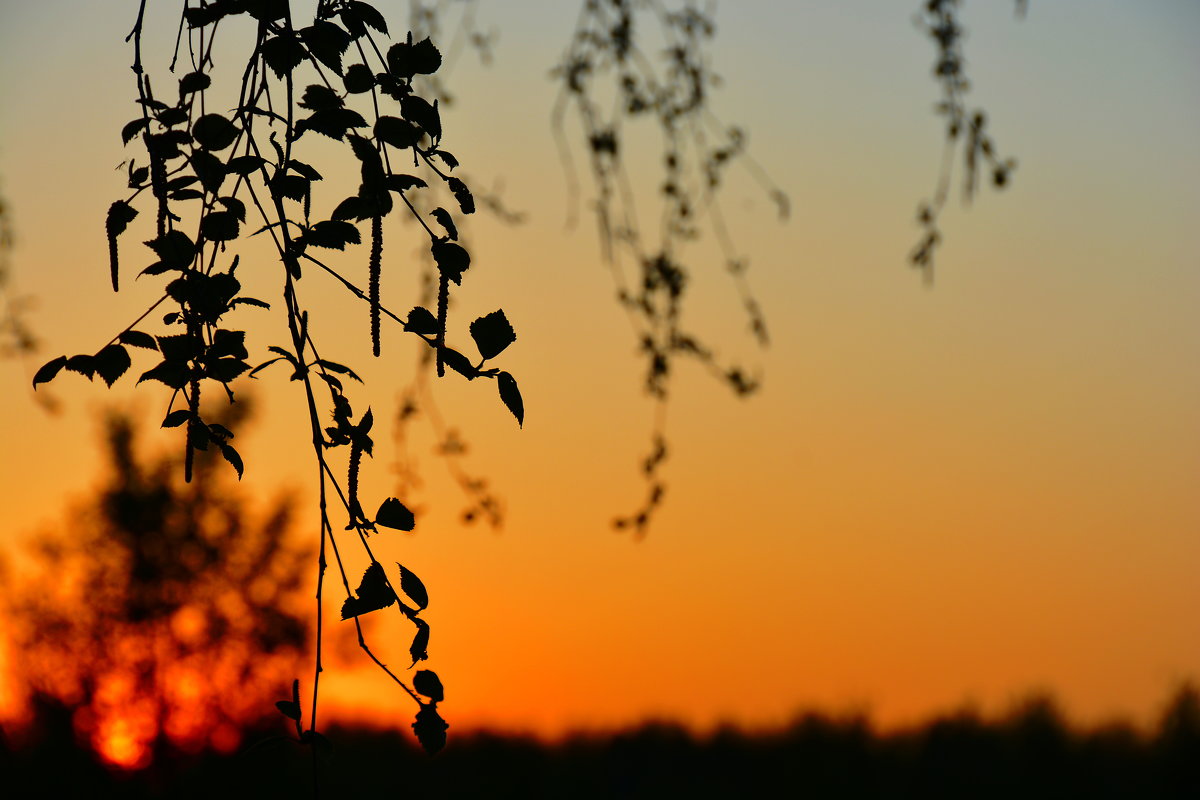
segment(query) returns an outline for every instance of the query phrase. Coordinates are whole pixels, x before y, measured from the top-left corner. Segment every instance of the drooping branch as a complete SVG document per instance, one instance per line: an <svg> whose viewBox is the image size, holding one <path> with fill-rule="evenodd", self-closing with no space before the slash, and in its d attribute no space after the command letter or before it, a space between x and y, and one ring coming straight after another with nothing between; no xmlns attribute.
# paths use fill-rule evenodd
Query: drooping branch
<svg viewBox="0 0 1200 800"><path fill-rule="evenodd" d="M130 347L152 351L160 360L139 378L172 389L162 426L184 428L185 477L191 479L196 450L217 449L241 476L244 466L228 429L210 419L204 386L216 383L233 403L237 380L283 362L301 389L318 480L320 539L316 594L318 616L322 607L327 545L331 548L346 590L343 620L394 605L414 628L413 663L426 659L430 628L420 614L429 601L424 585L402 565L396 581L388 577L367 540L384 529L414 530L415 517L397 498L387 498L372 517L364 511L358 474L373 451L371 410L357 417L345 380L362 382L350 367L322 356L317 343L322 311L302 299L306 264L316 264L369 306L373 354L380 355L381 320L385 314L436 352L438 362L465 377L498 380L501 399L521 424L524 412L514 379L491 363L516 337L500 310L471 324L471 334L483 358L478 364L448 345L448 300L443 296L437 317L419 304L403 319L385 308L380 278L384 218L397 208L419 222L446 287L460 286L470 262L451 213L439 207L434 215L446 233L436 232L419 211L427 182L392 168L408 161L430 165L435 181L453 195L461 215L474 212L474 200L465 182L433 166L436 159L452 168L458 161L441 148L444 136L437 100L427 101L419 92L416 77L435 75L442 63L441 53L428 37L381 46L376 37L388 35L387 21L371 4L343 0L320 0L310 25L294 25L289 2L256 0L184 6L173 65L185 40L192 71L178 79L178 99L170 102L155 96L141 46L148 18L143 0L132 32L139 115L121 130L125 145L144 148L148 167L129 162L129 194L111 206L106 222L112 286L119 290L119 239L136 222L139 197L150 196L154 209L153 260L140 274L165 279L165 295L98 353L55 358L35 374L34 386L53 380L63 369L112 384L131 368ZM326 201L315 192L323 172L300 158L307 142L318 135L341 143L362 177L357 192L313 218ZM276 253L280 296L272 303L243 295L235 250L253 231L246 227L251 209ZM254 47L247 55L235 104L211 100L217 32L242 18L255 26ZM417 703L416 735L431 751L444 743L445 727L436 709L443 695L435 674L420 670L410 686L375 656L358 628L363 651ZM266 347L267 359L252 367L247 331L233 327L244 305L283 314L289 341ZM318 250L344 251L362 242L358 222L371 225L366 294L312 253ZM372 567L357 590L352 590L327 499L330 492L341 501L347 524ZM315 669L308 726L302 724L298 685L279 709L295 722L298 738L315 750L322 740L316 726L323 628L318 617ZM166 301L175 307L161 318L166 331L151 335L140 328L152 311ZM337 447L346 451L344 486L329 464Z"/></svg>
<svg viewBox="0 0 1200 800"><path fill-rule="evenodd" d="M759 382L746 367L725 363L704 336L685 327L683 311L696 266L686 247L707 233L715 239L753 341L764 348L768 341L766 322L747 280L747 262L730 235L718 200L728 166L740 162L774 202L782 218L788 214L788 199L746 152L746 135L739 127L723 124L712 110L711 93L718 81L710 65L709 44L716 31L711 11L701 11L695 3L638 2L626 0L602 3L585 0L567 50L555 72L561 88L551 117L568 181L571 209L580 202L572 146L565 140L564 125L568 112L575 115L585 134L583 149L590 174L603 257L612 268L617 299L627 313L646 366L645 389L657 404L650 456L644 461L648 498L638 511L614 521L615 526L644 533L666 490L659 471L666 459L665 411L676 363L681 358L697 361L720 382L739 395L753 394ZM636 125L656 128L661 142L656 215L639 216L626 163ZM661 37L667 44L660 57L654 57L643 42ZM657 225L645 225L642 219L657 219Z"/></svg>
<svg viewBox="0 0 1200 800"><path fill-rule="evenodd" d="M1000 158L987 126L987 114L981 109L970 109L965 101L970 85L965 69L966 63L962 47L964 31L959 18L960 0L927 0L916 18L916 26L933 41L937 49L933 73L941 87L943 97L934 108L945 121L945 139L935 189L931 198L921 203L916 219L923 229L922 237L909 255L910 264L922 272L927 283L932 283L934 275L934 255L943 238L938 225L939 217L949 198L951 182L961 157L963 183L962 192L963 202L969 205L978 190L981 171L986 170L993 188L1002 189L1008 185L1017 161L1011 158ZM1017 14L1023 16L1026 6L1024 0L1017 0Z"/></svg>

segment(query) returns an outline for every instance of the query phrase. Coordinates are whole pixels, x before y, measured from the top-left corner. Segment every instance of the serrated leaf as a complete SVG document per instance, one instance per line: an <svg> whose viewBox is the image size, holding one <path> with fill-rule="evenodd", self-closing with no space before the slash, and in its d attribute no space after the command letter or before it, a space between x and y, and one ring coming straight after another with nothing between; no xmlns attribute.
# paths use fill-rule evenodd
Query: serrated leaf
<svg viewBox="0 0 1200 800"><path fill-rule="evenodd" d="M189 157L189 162L206 191L213 194L218 192L227 174L226 165L209 151L200 150L195 152Z"/></svg>
<svg viewBox="0 0 1200 800"><path fill-rule="evenodd" d="M226 427L218 423L210 423L207 427L213 438L218 441L225 441L234 437L233 433Z"/></svg>
<svg viewBox="0 0 1200 800"><path fill-rule="evenodd" d="M362 203L362 209L365 218L379 217L381 218L387 216L393 208L393 202L388 191L373 191L364 183L360 188L359 196Z"/></svg>
<svg viewBox="0 0 1200 800"><path fill-rule="evenodd" d="M69 371L75 372L84 376L91 380L95 372L94 357L90 355L80 354L71 357L67 359L64 366Z"/></svg>
<svg viewBox="0 0 1200 800"><path fill-rule="evenodd" d="M188 133L181 131L168 131L160 134L145 134L145 141L146 147L152 158L156 157L165 160L181 157L183 153L178 145L182 144L171 134L178 134L184 137L188 137Z"/></svg>
<svg viewBox="0 0 1200 800"><path fill-rule="evenodd" d="M54 379L57 375L66 365L68 360L66 356L61 356L48 362L38 369L33 379L33 387L36 391L38 384L48 382Z"/></svg>
<svg viewBox="0 0 1200 800"><path fill-rule="evenodd" d="M187 334L179 334L170 336L161 336L157 337L158 346L166 361L177 363L181 364L198 356L200 348L196 338Z"/></svg>
<svg viewBox="0 0 1200 800"><path fill-rule="evenodd" d="M319 84L313 84L306 87L302 99L297 103L300 107L315 111L338 108L344 105L342 98L327 86Z"/></svg>
<svg viewBox="0 0 1200 800"><path fill-rule="evenodd" d="M443 363L469 380L473 380L478 376L478 372L467 357L459 352L451 348L443 348L441 352Z"/></svg>
<svg viewBox="0 0 1200 800"><path fill-rule="evenodd" d="M297 131L310 129L336 140L340 141L344 139L349 128L367 127L367 122L358 112L348 108L331 108L315 112L307 118L297 123Z"/></svg>
<svg viewBox="0 0 1200 800"><path fill-rule="evenodd" d="M436 673L430 670L420 670L415 673L413 680L413 687L415 691L422 695L430 698L435 703L444 701L444 688L439 678Z"/></svg>
<svg viewBox="0 0 1200 800"><path fill-rule="evenodd" d="M238 452L230 445L223 441L217 441L218 447L222 455L234 468L238 476L239 480L243 477L244 467L241 457Z"/></svg>
<svg viewBox="0 0 1200 800"><path fill-rule="evenodd" d="M185 175L171 179L165 184L165 188L169 191L174 191L192 185L201 179L196 175Z"/></svg>
<svg viewBox="0 0 1200 800"><path fill-rule="evenodd" d="M188 118L188 113L186 109L177 107L170 107L159 112L156 116L157 121L165 127L172 127L186 122Z"/></svg>
<svg viewBox="0 0 1200 800"><path fill-rule="evenodd" d="M155 262L141 271L138 275L158 275L170 271L171 267L169 267L162 262Z"/></svg>
<svg viewBox="0 0 1200 800"><path fill-rule="evenodd" d="M352 136L354 154L361 160L361 182L358 193L365 201L373 203L378 201L372 200L372 194L387 193L384 185L385 175L380 151L371 141L353 134ZM390 196L386 198L390 204Z"/></svg>
<svg viewBox="0 0 1200 800"><path fill-rule="evenodd" d="M342 79L347 92L354 94L369 92L375 86L375 79L369 67L361 63L356 63L347 68L346 73Z"/></svg>
<svg viewBox="0 0 1200 800"><path fill-rule="evenodd" d="M326 373L318 373L318 377L326 382L330 387L339 392L343 390L343 385L341 381L334 376ZM252 376L261 366L250 372Z"/></svg>
<svg viewBox="0 0 1200 800"><path fill-rule="evenodd" d="M117 339L120 343L136 347L153 350L157 350L158 346L153 336L144 332L133 330L128 330L121 333Z"/></svg>
<svg viewBox="0 0 1200 800"><path fill-rule="evenodd" d="M347 244L358 244L362 241L360 231L351 223L346 221L332 220L318 222L302 235L303 241L311 246L340 250L344 250Z"/></svg>
<svg viewBox="0 0 1200 800"><path fill-rule="evenodd" d="M184 108L170 107L156 113L155 117L166 129L157 137L161 141L181 146L192 142L194 138L184 129L177 129L173 127L188 121L188 113Z"/></svg>
<svg viewBox="0 0 1200 800"><path fill-rule="evenodd" d="M240 289L240 282L229 272L215 273L208 275L195 271L186 271L184 275L168 284L167 293L179 303L189 305L201 321L212 323L229 309L229 303L237 294Z"/></svg>
<svg viewBox="0 0 1200 800"><path fill-rule="evenodd" d="M241 222L245 222L246 218L246 208L244 203L240 200L231 196L219 197L216 200L231 213Z"/></svg>
<svg viewBox="0 0 1200 800"><path fill-rule="evenodd" d="M429 600L427 591L423 583L412 571L397 563L401 573L401 590L417 605L419 610L423 610L428 606Z"/></svg>
<svg viewBox="0 0 1200 800"><path fill-rule="evenodd" d="M423 620L417 617L413 616L410 618L417 627L417 632L415 635L409 651L415 665L418 661L427 660L429 656L427 652L430 633L429 625Z"/></svg>
<svg viewBox="0 0 1200 800"><path fill-rule="evenodd" d="M375 79L377 84L385 95L397 102L405 95L412 92L412 87L408 81L398 78L389 72L375 73Z"/></svg>
<svg viewBox="0 0 1200 800"><path fill-rule="evenodd" d="M211 84L211 80L210 76L202 72L194 72L184 75L180 80L179 88L181 96L198 92L207 89Z"/></svg>
<svg viewBox="0 0 1200 800"><path fill-rule="evenodd" d="M415 515L397 498L392 497L383 501L375 517L374 524L405 531L412 531L415 526Z"/></svg>
<svg viewBox="0 0 1200 800"><path fill-rule="evenodd" d="M149 124L149 117L142 117L131 121L122 127L121 135L123 144L127 144L141 132Z"/></svg>
<svg viewBox="0 0 1200 800"><path fill-rule="evenodd" d="M497 377L497 383L501 400L518 421L519 427L523 427L524 408L522 398L517 384L514 378L508 372L500 372Z"/></svg>
<svg viewBox="0 0 1200 800"><path fill-rule="evenodd" d="M213 341L207 350L206 357L211 358L227 357L244 358L249 357L245 344L245 331L234 331L223 329L218 329L213 336Z"/></svg>
<svg viewBox="0 0 1200 800"><path fill-rule="evenodd" d="M231 357L217 359L208 363L205 368L206 376L222 383L228 383L251 368L248 363L240 359Z"/></svg>
<svg viewBox="0 0 1200 800"><path fill-rule="evenodd" d="M279 346L272 345L267 347L268 351L276 353L286 360L294 367L298 366L295 356L289 351Z"/></svg>
<svg viewBox="0 0 1200 800"><path fill-rule="evenodd" d="M422 131L417 126L406 120L390 116L380 116L374 127L374 135L382 141L391 146L402 149L414 146L420 141Z"/></svg>
<svg viewBox="0 0 1200 800"><path fill-rule="evenodd" d="M441 66L442 60L441 54L428 37L412 45L412 58L417 74L433 74Z"/></svg>
<svg viewBox="0 0 1200 800"><path fill-rule="evenodd" d="M131 206L127 202L118 200L110 206L106 221L106 227L110 235L117 236L124 232L127 226L137 215L138 211Z"/></svg>
<svg viewBox="0 0 1200 800"><path fill-rule="evenodd" d="M302 201L309 190L310 182L301 176L285 174L281 172L269 180L268 186L273 195L284 198L288 198L298 201Z"/></svg>
<svg viewBox="0 0 1200 800"><path fill-rule="evenodd" d="M126 349L118 344L109 344L95 355L93 364L96 372L105 382L110 387L123 374L127 371L131 364L131 360Z"/></svg>
<svg viewBox="0 0 1200 800"><path fill-rule="evenodd" d="M315 57L340 76L343 72L341 58L351 41L350 35L338 25L328 21L320 20L311 25L299 31L301 37Z"/></svg>
<svg viewBox="0 0 1200 800"><path fill-rule="evenodd" d="M235 240L238 236L240 226L236 215L228 210L218 212L211 212L205 216L201 223L200 230L202 236L209 241L228 241Z"/></svg>
<svg viewBox="0 0 1200 800"><path fill-rule="evenodd" d="M387 188L393 191L406 191L413 188L426 188L428 185L425 181L418 177L406 174L393 174L386 177L385 181Z"/></svg>
<svg viewBox="0 0 1200 800"><path fill-rule="evenodd" d="M365 164L369 164L378 165L380 162L380 155L374 144L364 137L357 134L350 134L348 138L352 151L356 158Z"/></svg>
<svg viewBox="0 0 1200 800"><path fill-rule="evenodd" d="M385 575L382 565L374 560L365 572L356 592L357 597L348 597L343 604L341 611L342 621L357 616L391 606L397 599L395 594L387 584Z"/></svg>
<svg viewBox="0 0 1200 800"><path fill-rule="evenodd" d="M367 3L355 0L348 3L341 13L342 19L348 30L357 38L365 33L364 24L388 36L388 29L385 19L379 11Z"/></svg>
<svg viewBox="0 0 1200 800"><path fill-rule="evenodd" d="M270 309L270 304L258 299L249 297L239 297L233 299L230 304L230 308L240 305L247 305L266 309Z"/></svg>
<svg viewBox="0 0 1200 800"><path fill-rule="evenodd" d="M253 368L248 374L248 377L254 378L257 374L257 373L263 370L267 367L283 359L277 357L266 361Z"/></svg>
<svg viewBox="0 0 1200 800"><path fill-rule="evenodd" d="M503 310L499 310L473 320L469 327L470 333L476 344L482 357L486 360L498 355L516 340L516 335Z"/></svg>
<svg viewBox="0 0 1200 800"><path fill-rule="evenodd" d="M438 103L436 99L432 105L422 98L415 95L405 95L401 102L401 107L404 118L416 125L426 133L432 142L436 142L440 140L442 132Z"/></svg>
<svg viewBox="0 0 1200 800"><path fill-rule="evenodd" d="M339 363L322 359L315 362L319 365L330 371L340 374L346 375L359 383L363 382L361 378L352 370L348 367Z"/></svg>
<svg viewBox="0 0 1200 800"><path fill-rule="evenodd" d="M418 306L413 308L403 326L403 330L424 335L433 335L438 333L439 327L436 317L426 308Z"/></svg>
<svg viewBox="0 0 1200 800"><path fill-rule="evenodd" d="M161 424L161 428L170 428L177 427L189 421L192 417L192 412L188 409L178 409L171 412L166 416Z"/></svg>
<svg viewBox="0 0 1200 800"><path fill-rule="evenodd" d="M222 115L214 113L202 115L192 126L192 135L198 144L207 150L214 151L220 151L230 146L235 141L239 132L236 126Z"/></svg>
<svg viewBox="0 0 1200 800"><path fill-rule="evenodd" d="M174 389L183 389L190 380L190 371L186 364L178 362L169 362L164 360L157 365L140 376L138 383L148 380L157 380Z"/></svg>
<svg viewBox="0 0 1200 800"><path fill-rule="evenodd" d="M263 44L261 50L265 62L274 70L278 77L282 79L304 60L305 52L302 45L291 35L280 35L266 40Z"/></svg>
<svg viewBox="0 0 1200 800"><path fill-rule="evenodd" d="M456 240L458 237L458 233L452 217L444 208L439 207L432 210L431 214L446 230L451 240Z"/></svg>
<svg viewBox="0 0 1200 800"><path fill-rule="evenodd" d="M144 243L153 250L160 259L159 264L163 271L170 270L185 270L191 264L195 254L195 246L190 238L180 230L172 230L155 239Z"/></svg>
<svg viewBox="0 0 1200 800"><path fill-rule="evenodd" d="M250 174L256 171L267 162L262 157L255 155L245 155L232 158L227 165L228 171L238 175L245 176Z"/></svg>
<svg viewBox="0 0 1200 800"><path fill-rule="evenodd" d="M313 167L306 163L293 158L288 161L289 168L310 181L318 181L322 180L322 175Z"/></svg>
<svg viewBox="0 0 1200 800"><path fill-rule="evenodd" d="M441 54L428 38L414 44L408 43L398 43L390 48L387 55L387 59L389 70L398 77L410 78L416 74L433 74L441 66L442 60Z"/></svg>
<svg viewBox="0 0 1200 800"><path fill-rule="evenodd" d="M366 205L360 197L356 195L347 198L340 203L331 214L331 218L336 221L343 221L353 219L362 219L366 217Z"/></svg>
<svg viewBox="0 0 1200 800"><path fill-rule="evenodd" d="M451 171L459 165L459 162L453 154L447 151L441 149L432 151L431 155L438 157L444 162Z"/></svg>
<svg viewBox="0 0 1200 800"><path fill-rule="evenodd" d="M456 198L461 210L465 214L471 214L475 212L475 203L472 195L465 183L459 179L454 177L449 177L447 180L447 185Z"/></svg>
<svg viewBox="0 0 1200 800"><path fill-rule="evenodd" d="M439 239L434 241L431 245L431 251L434 258L442 275L456 284L461 284L462 273L470 267L470 257L468 251L459 244Z"/></svg>
<svg viewBox="0 0 1200 800"><path fill-rule="evenodd" d="M422 705L412 726L418 740L427 754L432 755L444 748L447 738L446 732L449 726L440 716L433 705Z"/></svg>

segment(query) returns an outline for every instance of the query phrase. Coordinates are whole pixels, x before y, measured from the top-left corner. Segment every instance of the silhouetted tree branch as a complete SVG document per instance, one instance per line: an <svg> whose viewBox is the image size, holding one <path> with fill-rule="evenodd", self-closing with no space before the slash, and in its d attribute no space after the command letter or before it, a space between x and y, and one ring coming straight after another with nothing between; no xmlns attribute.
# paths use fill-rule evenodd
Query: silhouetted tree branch
<svg viewBox="0 0 1200 800"><path fill-rule="evenodd" d="M388 329L412 334L425 352L402 408L402 419L425 409L445 452L463 451L427 393L429 372L494 381L501 402L522 426L526 408L515 378L494 361L517 339L516 332L502 309L462 325L452 302L472 261L459 229L478 204L449 149L440 110L453 97L443 79L447 60L433 40L443 29L437 6L413 2L411 31L390 44L388 22L375 6L355 0L317 0L312 19L296 19L287 0L219 0L182 3L174 59L187 73L165 75L142 60L149 5L141 0L131 33L137 113L121 130L122 141L138 153L128 160L128 192L108 210L109 277L115 291L128 279L120 238L139 226L147 240L139 276L160 277L163 292L144 312L94 352L53 358L32 378L35 388L67 371L111 385L131 369L134 354L153 354L139 379L168 388L162 426L180 429L184 480L199 476L205 454L219 453L241 476L244 466L229 427L205 417L213 394L233 403L236 380L282 366L307 414L320 516L316 589L316 651L307 724L302 721L298 683L280 708L315 754L324 741L317 726L323 631L324 578L331 554L345 592L340 616L355 623L361 650L417 704L415 732L429 751L440 749L447 729L436 708L444 693L437 675L424 669L407 681L380 661L361 632L360 615L392 607L412 627L411 666L426 659L430 629L422 616L429 596L412 569L381 565L369 541L384 528L413 530L416 516L395 496L376 504L360 498L360 472L374 453L372 408L360 399L353 368L323 355L318 340L329 323L310 300L332 287L362 301L364 339L379 358ZM686 249L704 233L714 238L753 343L768 345L767 324L747 279L748 259L735 242L721 212L720 193L729 165L741 164L786 218L788 198L747 152L747 134L714 115L711 99L717 81L708 49L716 30L711 5L661 0L583 0L576 29L554 74L561 87L552 120L560 139L568 112L583 124L583 146L561 145L573 206L580 195L572 153L582 149L591 180L602 249L646 363L644 387L656 404L650 451L641 464L647 483L645 502L614 524L643 534L665 495L666 407L679 358L692 359L739 396L754 393L761 371L728 361L704 335L684 325L684 307L695 265ZM985 165L995 185L1004 186L1015 162L996 157L983 112L967 109L957 1L928 0L917 22L939 47L935 72L942 87L948 156L933 199L920 214L926 233L911 261L931 275L938 214L946 201L954 155L961 141L968 201ZM392 222L398 215L416 223L408 232L428 242L426 296L404 313L388 283L396 264ZM635 209L635 186L625 161L630 128L644 121L661 136L653 225ZM272 244L277 263L252 267L273 270L280 293L269 301L245 295L237 272L246 240L258 233ZM236 65L236 99L216 97L212 75L228 53L221 33L234 24L253 32L253 46ZM240 321L245 307L280 315L288 336L280 343L256 343ZM466 514L499 520L500 504L479 479L451 466L472 501ZM473 2L466 3L451 53L470 45L486 60L495 36L478 32ZM360 176L357 192L339 200L321 196L323 172L348 166ZM331 167L301 159L316 136L342 144L345 160ZM352 279L339 254L363 245L366 279ZM466 328L479 358L455 348ZM646 28L664 41L665 49L645 45ZM365 572L349 553L348 543L366 560Z"/></svg>

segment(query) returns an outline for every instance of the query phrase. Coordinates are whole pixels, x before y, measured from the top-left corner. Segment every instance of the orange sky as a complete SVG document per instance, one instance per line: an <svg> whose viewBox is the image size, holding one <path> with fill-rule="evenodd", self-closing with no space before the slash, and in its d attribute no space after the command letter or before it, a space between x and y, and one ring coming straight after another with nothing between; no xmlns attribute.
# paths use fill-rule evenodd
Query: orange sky
<svg viewBox="0 0 1200 800"><path fill-rule="evenodd" d="M696 723L780 724L802 707L869 709L890 725L969 701L994 711L1034 690L1052 690L1077 719L1149 718L1183 678L1200 676L1199 586L1200 346L1195 312L1200 294L1197 11L1189 2L1032 3L1027 20L1015 23L1008 4L966 3L973 99L988 109L999 148L1021 162L1010 189L946 211L936 287L928 290L903 261L918 234L911 213L932 188L940 145L930 48L911 24L912 3L722 3L716 65L726 79L717 109L750 131L753 153L792 197L793 219L781 225L751 180L734 179L724 202L772 330L772 348L760 357L743 333L718 264L704 261L687 314L729 353L761 365L766 389L748 402L729 397L693 368L680 371L671 409L668 503L641 544L608 529L611 516L631 510L643 491L635 471L652 422L627 324L615 303L590 224L564 230L565 185L547 123L554 90L545 77L571 27L570 4L484 4L480 20L502 32L490 71L465 61L451 79L459 109L446 115L447 145L482 186L502 178L507 202L531 219L515 229L481 218L471 228L474 264L459 296L460 323L503 306L520 339L502 358L525 394L526 426L519 431L491 389L450 378L437 385L439 400L472 444L471 469L487 476L509 510L503 534L458 525L459 496L426 449L417 534L377 538L381 562L403 561L430 587L431 662L448 688L444 712L454 726L483 724L551 733L666 716ZM35 296L44 357L92 350L140 312L156 289L146 278L114 297L108 287L103 211L122 192L120 126L134 115L124 38L133 18L103 19L91 5L0 3L0 185L14 212L18 290ZM154 418L164 398L126 378L112 392L67 374L51 386L63 413L48 417L30 399L26 367L0 361L6 456L0 460L0 542L9 545L47 523L96 481L95 411L109 403L130 403ZM396 395L412 367L408 342L390 330L379 363L367 356L365 312L335 297L321 342L369 379L380 424L366 497L392 492L389 422ZM243 447L251 493L306 486L311 473L303 437L286 436L304 413L294 386L269 373L259 392L271 415ZM407 724L411 704L378 673L326 674L343 714L368 708ZM411 305L404 255L420 238L394 225L385 303ZM257 329L259 348L284 338L277 323ZM314 274L301 287L313 296L333 291ZM137 260L133 236L121 252Z"/></svg>

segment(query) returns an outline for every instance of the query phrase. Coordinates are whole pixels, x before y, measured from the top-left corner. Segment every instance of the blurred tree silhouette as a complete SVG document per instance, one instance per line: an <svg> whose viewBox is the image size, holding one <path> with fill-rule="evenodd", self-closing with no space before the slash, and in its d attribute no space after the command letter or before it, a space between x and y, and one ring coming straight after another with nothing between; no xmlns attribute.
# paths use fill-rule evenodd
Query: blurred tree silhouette
<svg viewBox="0 0 1200 800"><path fill-rule="evenodd" d="M36 340L24 316L26 300L14 294L11 255L14 237L11 211L4 198L0 195L0 356L22 355L32 352L36 347Z"/></svg>
<svg viewBox="0 0 1200 800"><path fill-rule="evenodd" d="M281 499L260 517L252 513L209 452L196 459L193 481L184 486L176 459L142 457L138 451L138 430L131 416L113 413L104 421L108 474L96 497L71 510L59 528L31 542L32 569L20 571L5 587L3 599L17 682L34 695L34 707L58 704L70 710L77 737L113 765L143 767L160 748L227 751L239 745L242 730L271 710L271 701L283 695L311 641L311 622L297 610L304 564L312 555L288 541L292 502ZM248 404L240 403L224 415L222 423L235 428L246 417Z"/></svg>
<svg viewBox="0 0 1200 800"><path fill-rule="evenodd" d="M655 723L607 734L574 734L551 744L526 736L479 732L464 736L434 761L397 731L334 729L341 746L330 776L339 798L374 798L396 792L397 776L403 776L407 796L457 798L667 798L791 797L1009 800L1079 798L1110 800L1150 799L1192 800L1200 795L1200 711L1195 690L1185 685L1174 696L1154 729L1143 731L1120 721L1089 729L1069 723L1049 698L1033 698L992 719L967 708L896 731L880 731L865 717L804 713L776 730L751 732L724 726L705 736L673 724ZM286 749L264 750L254 759L224 757L210 752L181 765L169 780L145 772L113 775L80 761L75 753L19 754L7 761L0 739L0 762L10 786L37 786L37 796L94 796L198 798L249 798L302 796L307 788Z"/></svg>

